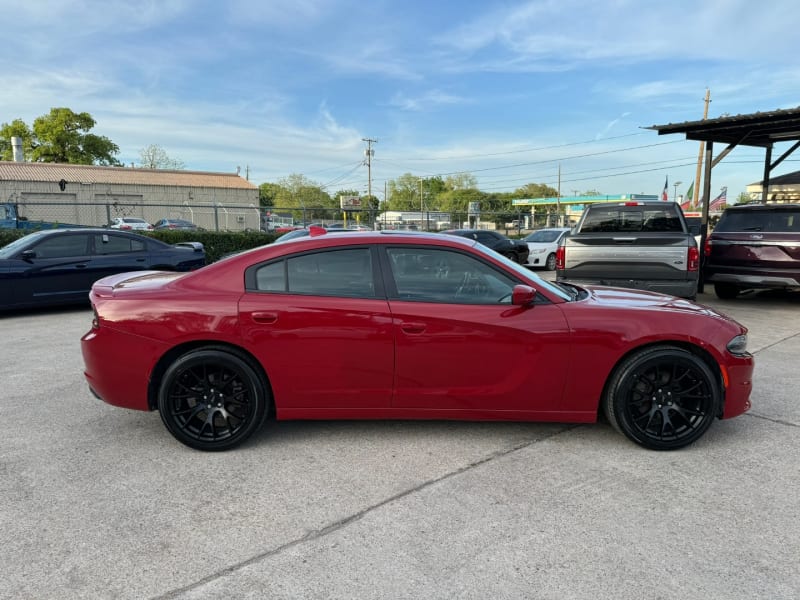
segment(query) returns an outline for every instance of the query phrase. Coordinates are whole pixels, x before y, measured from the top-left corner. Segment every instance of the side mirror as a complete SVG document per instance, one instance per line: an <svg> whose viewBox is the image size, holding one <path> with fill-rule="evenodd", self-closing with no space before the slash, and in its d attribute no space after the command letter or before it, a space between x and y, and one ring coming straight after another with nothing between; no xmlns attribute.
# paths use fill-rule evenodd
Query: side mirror
<svg viewBox="0 0 800 600"><path fill-rule="evenodd" d="M23 251L20 256L22 260L24 260L28 261L32 259L36 258L37 254L36 254L35 250L28 249L28 250Z"/></svg>
<svg viewBox="0 0 800 600"><path fill-rule="evenodd" d="M536 290L528 285L515 285L512 291L512 295L511 304L515 306L529 306L533 304L536 296Z"/></svg>

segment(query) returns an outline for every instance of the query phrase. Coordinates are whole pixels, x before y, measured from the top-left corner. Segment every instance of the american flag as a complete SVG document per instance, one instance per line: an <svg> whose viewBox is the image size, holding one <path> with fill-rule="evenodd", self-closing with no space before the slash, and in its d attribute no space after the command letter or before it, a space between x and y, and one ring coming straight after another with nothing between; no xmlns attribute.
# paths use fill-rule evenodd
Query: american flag
<svg viewBox="0 0 800 600"><path fill-rule="evenodd" d="M718 197L713 200L709 206L709 211L720 211L727 206L727 187L723 187L721 192Z"/></svg>

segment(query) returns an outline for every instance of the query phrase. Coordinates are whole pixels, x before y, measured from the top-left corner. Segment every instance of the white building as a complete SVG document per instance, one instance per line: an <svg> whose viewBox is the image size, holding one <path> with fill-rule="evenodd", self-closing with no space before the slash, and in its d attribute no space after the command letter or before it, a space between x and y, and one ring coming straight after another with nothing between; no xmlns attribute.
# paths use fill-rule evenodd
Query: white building
<svg viewBox="0 0 800 600"><path fill-rule="evenodd" d="M258 187L237 174L85 165L0 161L0 203L12 203L18 206L20 215L29 219L97 226L107 225L113 217L130 216L139 217L153 223L163 218L178 218L190 221L205 229L239 231L260 228Z"/></svg>

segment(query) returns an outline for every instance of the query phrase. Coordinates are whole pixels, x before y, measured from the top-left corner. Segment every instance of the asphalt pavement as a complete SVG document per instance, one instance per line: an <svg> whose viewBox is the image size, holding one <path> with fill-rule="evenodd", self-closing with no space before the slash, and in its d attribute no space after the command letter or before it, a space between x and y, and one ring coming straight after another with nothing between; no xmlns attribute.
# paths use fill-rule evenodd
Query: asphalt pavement
<svg viewBox="0 0 800 600"><path fill-rule="evenodd" d="M800 294L757 294L724 302L704 293L699 300L730 314L750 328L750 348L757 358L751 412L735 419L716 422L701 441L679 452L661 453L640 449L604 425L422 422L271 422L241 449L212 455L183 447L166 432L158 415L113 408L91 397L83 381L79 338L90 326L91 312L79 309L0 315L0 406L6 422L0 442L0 542L6 562L0 582L0 599L129 598L330 598L741 599L794 599L800 597L800 410L797 391L800 387Z"/></svg>

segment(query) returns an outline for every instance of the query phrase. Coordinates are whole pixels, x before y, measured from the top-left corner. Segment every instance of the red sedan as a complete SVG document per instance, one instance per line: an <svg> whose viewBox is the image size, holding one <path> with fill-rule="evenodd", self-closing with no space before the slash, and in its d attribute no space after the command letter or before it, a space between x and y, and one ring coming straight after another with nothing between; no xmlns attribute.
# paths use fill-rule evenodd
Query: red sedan
<svg viewBox="0 0 800 600"><path fill-rule="evenodd" d="M691 301L644 291L550 283L473 240L448 235L391 232L326 234L322 229L309 236L244 252L188 274L154 272L118 274L95 282L90 297L95 313L91 329L82 339L86 378L93 393L109 404L139 410L158 410L167 429L182 443L203 450L224 450L241 444L268 419L438 419L538 421L590 423L605 415L611 425L637 444L657 450L677 449L698 440L716 418L731 418L749 410L753 359L746 349L747 329L728 317Z"/></svg>

